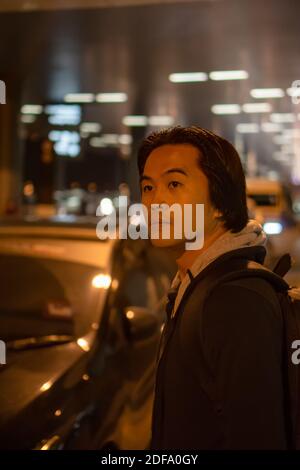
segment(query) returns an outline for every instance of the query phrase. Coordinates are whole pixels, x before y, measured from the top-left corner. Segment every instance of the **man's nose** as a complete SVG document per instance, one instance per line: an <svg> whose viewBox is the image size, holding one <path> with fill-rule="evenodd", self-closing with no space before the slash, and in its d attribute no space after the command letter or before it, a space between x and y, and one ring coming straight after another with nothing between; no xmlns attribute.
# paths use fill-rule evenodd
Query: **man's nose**
<svg viewBox="0 0 300 470"><path fill-rule="evenodd" d="M157 205L164 204L168 204L167 196L165 188L159 186L153 191L153 195L151 200L151 204L155 204Z"/></svg>

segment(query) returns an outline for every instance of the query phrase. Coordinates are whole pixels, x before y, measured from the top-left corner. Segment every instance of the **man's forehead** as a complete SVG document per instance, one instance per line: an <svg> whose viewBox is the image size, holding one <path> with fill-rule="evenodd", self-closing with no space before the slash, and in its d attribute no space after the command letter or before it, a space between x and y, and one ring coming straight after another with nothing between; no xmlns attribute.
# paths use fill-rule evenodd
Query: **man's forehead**
<svg viewBox="0 0 300 470"><path fill-rule="evenodd" d="M152 151L148 157L145 164L144 173L147 175L149 171L154 171L157 173L162 173L166 172L169 168L177 167L182 168L188 170L189 167L194 167L197 163L199 155L199 150L195 147L189 144L176 144L172 145L164 145L157 148Z"/></svg>

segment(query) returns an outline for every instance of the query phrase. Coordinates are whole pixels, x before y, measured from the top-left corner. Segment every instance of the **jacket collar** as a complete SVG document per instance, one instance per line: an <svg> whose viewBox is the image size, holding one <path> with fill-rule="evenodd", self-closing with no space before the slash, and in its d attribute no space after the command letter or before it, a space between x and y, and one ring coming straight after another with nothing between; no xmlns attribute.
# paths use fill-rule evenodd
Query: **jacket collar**
<svg viewBox="0 0 300 470"><path fill-rule="evenodd" d="M221 262L225 262L229 259L236 258L243 258L263 264L266 254L266 250L264 246L260 245L255 245L257 246L244 247L229 251L220 255L207 265L204 269L200 270L201 274L201 278L205 276L208 272ZM171 290L177 290L177 295L175 299L174 305L171 316L175 316L176 312L177 312L185 292L188 287L194 278L199 275L199 271L197 269L197 258L191 268L192 269L187 270L187 273L181 283L179 273L177 273L172 283Z"/></svg>

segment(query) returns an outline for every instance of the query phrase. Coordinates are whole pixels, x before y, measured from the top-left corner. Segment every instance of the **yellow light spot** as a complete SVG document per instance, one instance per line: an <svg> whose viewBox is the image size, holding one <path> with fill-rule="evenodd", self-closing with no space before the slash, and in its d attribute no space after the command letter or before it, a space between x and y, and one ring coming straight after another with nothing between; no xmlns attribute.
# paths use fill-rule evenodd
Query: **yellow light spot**
<svg viewBox="0 0 300 470"><path fill-rule="evenodd" d="M52 383L53 382L49 381L45 383L41 386L40 390L43 392L44 392L50 389L52 385Z"/></svg>
<svg viewBox="0 0 300 470"><path fill-rule="evenodd" d="M90 378L91 377L87 374L84 374L82 377L82 378L84 381L88 381Z"/></svg>
<svg viewBox="0 0 300 470"><path fill-rule="evenodd" d="M56 418L57 417L61 416L62 412L60 409L57 409L54 414L55 414Z"/></svg>
<svg viewBox="0 0 300 470"><path fill-rule="evenodd" d="M77 341L78 346L81 347L82 350L86 352L87 352L91 349L90 348L89 344L86 339L82 338L79 338Z"/></svg>
<svg viewBox="0 0 300 470"><path fill-rule="evenodd" d="M130 310L126 312L126 317L129 319L133 319L135 315L133 311Z"/></svg>
<svg viewBox="0 0 300 470"><path fill-rule="evenodd" d="M60 437L56 435L55 435L45 442L45 444L39 449L43 451L53 449L58 442L60 441Z"/></svg>
<svg viewBox="0 0 300 470"><path fill-rule="evenodd" d="M27 196L28 197L33 195L34 193L34 187L32 183L30 182L29 182L25 184L23 191L24 196Z"/></svg>
<svg viewBox="0 0 300 470"><path fill-rule="evenodd" d="M92 282L93 287L97 288L98 289L100 288L107 289L110 287L111 281L111 276L107 274L99 274L93 277Z"/></svg>

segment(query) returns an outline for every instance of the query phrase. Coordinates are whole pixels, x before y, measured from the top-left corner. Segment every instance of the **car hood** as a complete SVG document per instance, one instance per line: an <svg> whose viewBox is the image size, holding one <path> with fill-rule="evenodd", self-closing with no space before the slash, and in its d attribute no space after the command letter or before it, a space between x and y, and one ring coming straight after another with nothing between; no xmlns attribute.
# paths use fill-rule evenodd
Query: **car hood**
<svg viewBox="0 0 300 470"><path fill-rule="evenodd" d="M1 366L0 371L0 431L1 441L10 441L9 430L18 434L18 423L30 429L31 423L25 420L27 419L27 410L29 419L35 418L30 411L35 405L38 400L39 404L37 409L46 411L49 407L49 396L53 395L58 381L63 377L63 385L64 389L68 387L68 373L74 364L78 362L86 353L78 345L76 341L69 343L58 345L20 351L9 351L7 355L7 364ZM77 377L72 377L73 384L79 380L82 373L79 369Z"/></svg>

